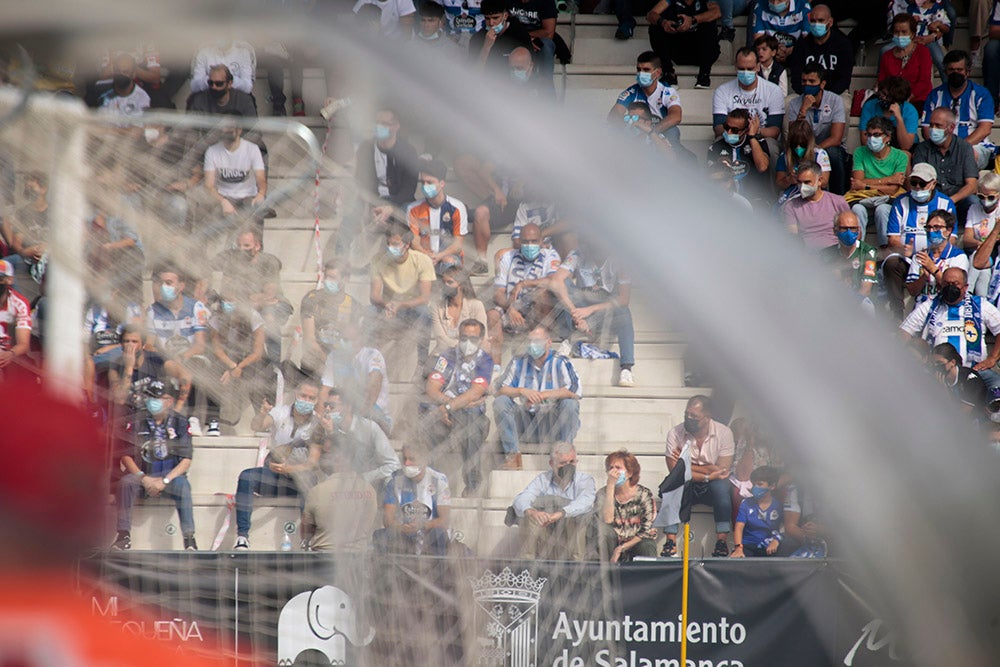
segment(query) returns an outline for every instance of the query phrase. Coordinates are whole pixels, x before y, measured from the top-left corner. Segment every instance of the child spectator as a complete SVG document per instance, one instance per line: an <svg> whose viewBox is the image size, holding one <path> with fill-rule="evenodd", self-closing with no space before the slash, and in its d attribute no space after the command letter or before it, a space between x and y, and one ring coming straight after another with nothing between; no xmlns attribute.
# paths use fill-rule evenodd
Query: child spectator
<svg viewBox="0 0 1000 667"><path fill-rule="evenodd" d="M753 47L758 57L758 74L768 81L779 86L784 96L788 96L788 79L784 65L775 60L779 45L777 38L772 35L768 34L756 38L753 43Z"/></svg>
<svg viewBox="0 0 1000 667"><path fill-rule="evenodd" d="M752 492L753 497L743 500L738 512L734 530L734 548L730 557L735 558L769 556L774 555L778 549L782 538L780 530L783 523L783 508L772 496L780 475L776 468L769 466L762 466L751 472Z"/></svg>

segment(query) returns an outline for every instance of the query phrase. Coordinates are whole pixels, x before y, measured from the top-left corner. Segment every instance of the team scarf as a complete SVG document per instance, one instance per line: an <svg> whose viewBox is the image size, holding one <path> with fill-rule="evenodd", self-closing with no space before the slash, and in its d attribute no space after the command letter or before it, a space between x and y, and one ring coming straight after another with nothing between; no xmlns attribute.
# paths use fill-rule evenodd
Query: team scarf
<svg viewBox="0 0 1000 667"><path fill-rule="evenodd" d="M948 342L960 351L964 345L966 352L963 356L967 364L974 364L983 360L984 356L981 298L967 293L963 303L952 305L943 302L940 293L933 298L923 329L922 337L932 348L943 326L949 322L965 321L961 335L949 335ZM938 309L942 305L946 307L942 312Z"/></svg>

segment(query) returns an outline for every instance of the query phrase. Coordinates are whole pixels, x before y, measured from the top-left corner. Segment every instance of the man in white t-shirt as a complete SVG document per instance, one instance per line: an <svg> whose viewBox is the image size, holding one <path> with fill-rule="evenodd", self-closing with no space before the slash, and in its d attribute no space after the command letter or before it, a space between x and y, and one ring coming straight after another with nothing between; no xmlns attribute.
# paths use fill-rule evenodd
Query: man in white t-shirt
<svg viewBox="0 0 1000 667"><path fill-rule="evenodd" d="M412 34L416 13L416 8L412 0L358 0L354 6L353 11L356 15L362 6L369 4L373 5L381 9L380 31L383 36L390 39L402 39L407 38Z"/></svg>
<svg viewBox="0 0 1000 667"><path fill-rule="evenodd" d="M224 125L221 131L222 140L206 149L204 161L204 185L210 196L220 205L223 216L228 217L235 216L239 211L256 209L265 199L267 192L267 184L265 168L261 152L256 144L242 138L243 129L231 122Z"/></svg>
<svg viewBox="0 0 1000 667"><path fill-rule="evenodd" d="M759 135L764 141L771 159L771 164L775 164L778 153L778 144L784 119L784 97L779 87L759 76L757 72L758 64L756 52L749 48L740 48L735 55L736 79L724 83L715 90L713 97L713 128L716 138L721 138L727 114L736 108L745 108L758 118L760 125Z"/></svg>
<svg viewBox="0 0 1000 667"><path fill-rule="evenodd" d="M114 70L113 87L101 96L101 108L114 113L127 116L139 116L150 107L150 98L146 91L134 82L136 63L133 57L127 53L120 53L114 59Z"/></svg>
<svg viewBox="0 0 1000 667"><path fill-rule="evenodd" d="M337 388L354 406L353 414L371 420L380 426L386 434L390 434L392 422L389 412L389 383L385 358L378 349L363 345L361 331L357 324L349 323L343 329L340 342L327 357L323 375L319 403L325 404L332 388Z"/></svg>
<svg viewBox="0 0 1000 667"><path fill-rule="evenodd" d="M197 93L208 89L209 72L212 67L221 64L226 65L232 75L232 88L252 96L257 65L255 50L251 44L244 41L224 39L202 46L192 60L190 87L191 93Z"/></svg>

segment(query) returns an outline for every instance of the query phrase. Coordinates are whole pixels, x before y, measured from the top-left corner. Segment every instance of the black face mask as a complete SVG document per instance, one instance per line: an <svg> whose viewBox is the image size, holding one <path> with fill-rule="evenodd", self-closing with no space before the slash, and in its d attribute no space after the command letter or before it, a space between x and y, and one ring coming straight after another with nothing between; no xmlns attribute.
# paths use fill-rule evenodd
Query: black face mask
<svg viewBox="0 0 1000 667"><path fill-rule="evenodd" d="M458 287L454 286L442 285L442 294L448 298L452 298L457 295L458 291Z"/></svg>
<svg viewBox="0 0 1000 667"><path fill-rule="evenodd" d="M221 99L228 91L224 88L209 88L208 90L210 95L217 100Z"/></svg>
<svg viewBox="0 0 1000 667"><path fill-rule="evenodd" d="M698 419L685 418L684 422L685 430L689 433L693 435L697 433L700 427L700 423Z"/></svg>
<svg viewBox="0 0 1000 667"><path fill-rule="evenodd" d="M956 72L952 72L947 75L947 81L949 88L956 89L962 88L965 84L967 79L963 74Z"/></svg>
<svg viewBox="0 0 1000 667"><path fill-rule="evenodd" d="M953 305L959 302L962 296L960 287L952 284L944 286L941 290L941 298L947 303Z"/></svg>
<svg viewBox="0 0 1000 667"><path fill-rule="evenodd" d="M227 143L233 143L236 139L236 132L223 132L221 135L223 141Z"/></svg>
<svg viewBox="0 0 1000 667"><path fill-rule="evenodd" d="M559 479L563 480L572 479L575 474L576 470L576 465L571 463L561 467L557 469L555 474Z"/></svg>
<svg viewBox="0 0 1000 667"><path fill-rule="evenodd" d="M886 110L892 105L892 101L887 98L888 97L878 96L878 103L882 109Z"/></svg>
<svg viewBox="0 0 1000 667"><path fill-rule="evenodd" d="M113 80L114 88L119 90L126 89L132 82L132 78L122 74L115 74Z"/></svg>

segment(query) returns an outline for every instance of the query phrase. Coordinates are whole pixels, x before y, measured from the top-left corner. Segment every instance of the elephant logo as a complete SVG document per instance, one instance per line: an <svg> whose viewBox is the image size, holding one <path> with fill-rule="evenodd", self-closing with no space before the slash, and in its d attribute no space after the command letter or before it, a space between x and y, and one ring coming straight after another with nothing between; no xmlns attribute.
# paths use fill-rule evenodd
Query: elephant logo
<svg viewBox="0 0 1000 667"><path fill-rule="evenodd" d="M346 665L347 640L354 646L367 646L375 636L375 628L370 626L365 630L361 629L351 597L338 588L327 585L314 590L300 593L289 600L280 613L278 624L278 666L292 665L300 653L307 650L315 650L323 653L332 665Z"/></svg>

